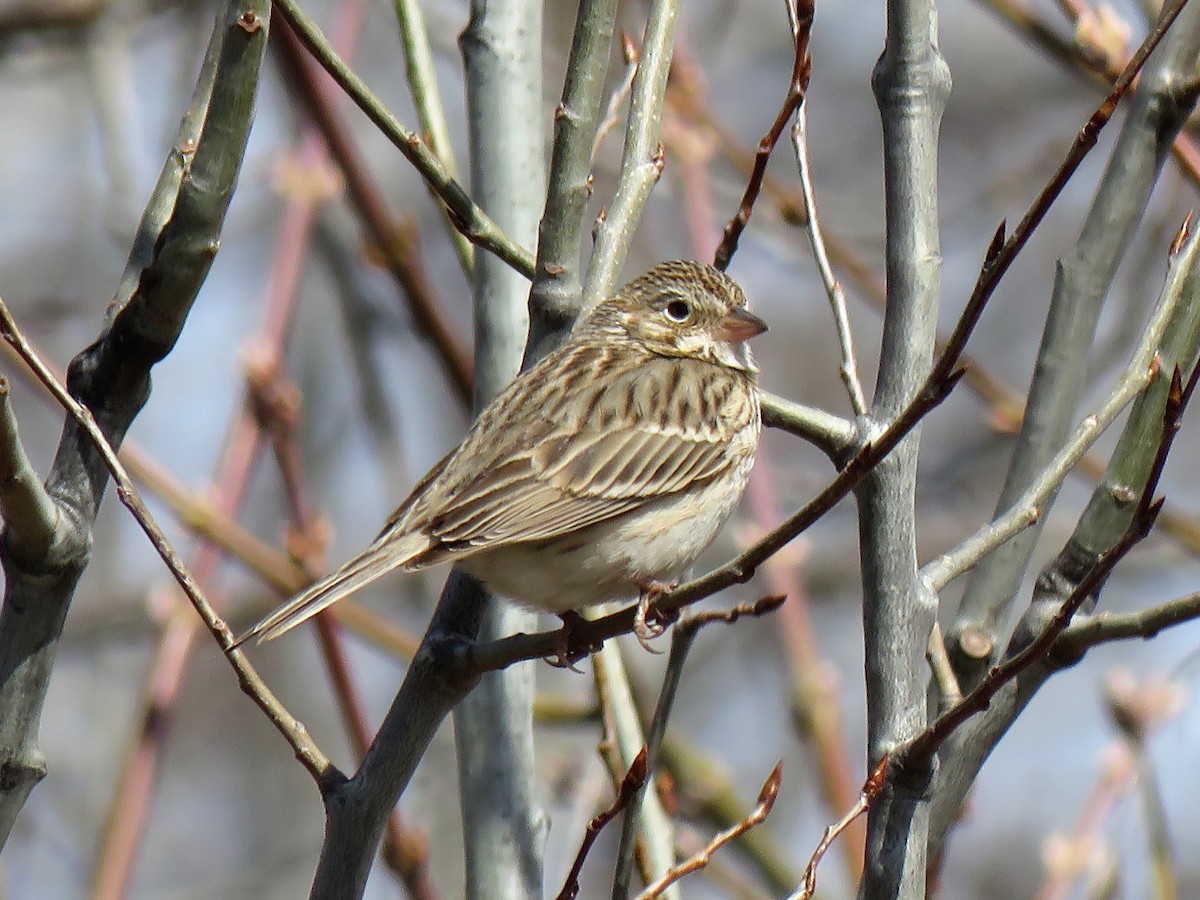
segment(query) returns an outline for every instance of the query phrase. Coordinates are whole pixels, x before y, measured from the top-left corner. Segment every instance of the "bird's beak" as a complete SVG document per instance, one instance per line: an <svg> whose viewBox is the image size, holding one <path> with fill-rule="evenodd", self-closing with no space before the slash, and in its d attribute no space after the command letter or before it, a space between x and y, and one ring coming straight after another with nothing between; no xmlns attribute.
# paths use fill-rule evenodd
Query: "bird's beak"
<svg viewBox="0 0 1200 900"><path fill-rule="evenodd" d="M734 343L741 343L768 330L767 324L759 317L751 313L743 307L736 307L721 319L714 331L714 337L719 340Z"/></svg>

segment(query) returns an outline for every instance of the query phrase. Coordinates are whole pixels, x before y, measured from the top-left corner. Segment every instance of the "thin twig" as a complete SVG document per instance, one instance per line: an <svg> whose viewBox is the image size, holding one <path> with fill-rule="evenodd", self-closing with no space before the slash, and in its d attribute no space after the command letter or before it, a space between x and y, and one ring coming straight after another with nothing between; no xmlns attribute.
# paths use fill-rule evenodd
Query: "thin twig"
<svg viewBox="0 0 1200 900"><path fill-rule="evenodd" d="M743 617L758 617L772 613L779 609L787 599L786 594L767 595L755 601L742 603L730 609L709 610L694 614L680 620L675 628L676 632L682 630L693 635L705 626L716 623L733 624Z"/></svg>
<svg viewBox="0 0 1200 900"><path fill-rule="evenodd" d="M808 50L812 24L812 5L807 3L805 10L796 9L796 19L794 27L794 53L791 77L786 97L771 127L759 144L752 171L737 212L724 229L722 240L714 256L714 267L725 270L736 251L741 234L748 223L761 188L770 156L789 121L804 99L811 74L811 57Z"/></svg>
<svg viewBox="0 0 1200 900"><path fill-rule="evenodd" d="M1110 642L1134 638L1151 639L1164 630L1200 618L1200 593L1194 593L1164 603L1133 612L1119 614L1107 612L1084 618L1077 617L1059 639L1056 650L1060 647L1070 656L1078 655L1093 647Z"/></svg>
<svg viewBox="0 0 1200 900"><path fill-rule="evenodd" d="M437 294L417 252L415 225L393 216L383 195L337 110L326 81L320 77L320 70L304 50L303 33L282 21L275 32L278 48L292 76L289 81L304 102L330 153L345 176L349 197L407 302L418 328L433 342L451 380L464 403L470 402L474 377L474 368L470 351L462 339Z"/></svg>
<svg viewBox="0 0 1200 900"><path fill-rule="evenodd" d="M722 847L764 821L769 814L778 795L782 777L783 761L779 761L764 783L754 808L744 820L717 835L703 848L692 856L673 867L638 895L638 900L651 900L661 895L664 890L685 876L705 867L713 855Z"/></svg>
<svg viewBox="0 0 1200 900"><path fill-rule="evenodd" d="M321 31L293 0L274 0L275 7L294 29L306 47L366 115L413 165L448 209L456 226L473 243L488 250L526 277L532 277L535 267L532 255L509 238L490 216L472 202L464 187L448 173L442 163L418 134L404 127L335 51Z"/></svg>
<svg viewBox="0 0 1200 900"><path fill-rule="evenodd" d="M297 758L319 784L344 777L317 746L302 723L293 717L268 687L240 650L230 650L235 636L215 612L186 566L169 542L141 498L115 452L96 424L89 410L76 402L24 339L4 302L0 299L0 335L11 344L61 405L85 431L104 461L116 484L119 499L128 508L192 603L238 676L240 685L288 742Z"/></svg>
<svg viewBox="0 0 1200 900"><path fill-rule="evenodd" d="M830 262L817 209L808 144L807 119L807 105L802 95L796 109L795 120L790 131L798 171L805 214L805 230L809 237L811 249L832 310L841 354L840 374L856 416L866 415L867 407L858 370L849 323L845 294ZM801 32L801 28L811 30L813 12L811 3L806 4L807 9L800 11L797 0L790 0L786 3L796 43L808 40L808 35Z"/></svg>
<svg viewBox="0 0 1200 900"><path fill-rule="evenodd" d="M640 52L632 37L626 32L621 33L622 56L626 69L621 80L611 93L605 112L597 127L591 150L591 158L594 163L605 138L620 122L620 108L629 97L640 60Z"/></svg>
<svg viewBox="0 0 1200 900"><path fill-rule="evenodd" d="M580 891L579 876L589 851L602 830L623 810L627 807L647 781L649 769L647 762L647 752L644 747L633 761L622 781L616 797L609 808L596 816L588 823L585 834L571 868L558 895L556 900L574 900Z"/></svg>
<svg viewBox="0 0 1200 900"><path fill-rule="evenodd" d="M311 503L307 482L301 461L296 425L299 412L299 394L283 369L284 362L278 353L268 353L247 365L247 381L252 407L262 435L269 436L281 475L291 515L293 556L304 559L308 568L320 567L322 563L318 558L328 539L328 526ZM371 743L373 734L359 688L349 662L341 626L331 613L326 612L316 618L315 624L318 641L356 757L362 759ZM383 855L388 864L400 876L412 900L431 900L436 896L431 879L428 842L421 832L408 826L397 808L387 820ZM283 340L281 331L266 337L277 342Z"/></svg>
<svg viewBox="0 0 1200 900"><path fill-rule="evenodd" d="M1024 648L990 670L984 680L958 704L945 712L900 752L899 760L905 765L923 765L958 727L970 717L987 708L991 700L1001 688L1047 655L1070 624L1074 613L1098 591L1114 568L1151 530L1161 502L1153 497L1183 413L1195 389L1200 370L1198 365L1193 371L1186 386L1182 384L1178 370L1174 373L1163 419L1163 431L1150 474L1129 527L1122 538L1107 552L1101 555L1097 563L1062 603L1041 633Z"/></svg>
<svg viewBox="0 0 1200 900"><path fill-rule="evenodd" d="M427 29L419 0L395 0L394 4L405 58L405 72L418 121L432 153L440 160L450 178L459 178L448 126L434 67ZM463 271L468 275L474 270L474 247L455 226L448 214L445 219Z"/></svg>
<svg viewBox="0 0 1200 900"><path fill-rule="evenodd" d="M672 631L671 649L655 709L646 738L649 772L658 771L661 750L687 657L700 629L715 622L733 623L743 616L757 617L776 611L786 600L786 596L774 595L751 602L740 604L732 609L704 611L681 620ZM627 897L632 874L635 844L641 827L641 813L645 786L638 791L625 819L618 848L613 893L615 897Z"/></svg>
<svg viewBox="0 0 1200 900"><path fill-rule="evenodd" d="M816 872L820 862L830 846L837 837L846 830L853 821L866 812L883 787L888 765L888 756L881 759L864 784L857 802L837 823L827 827L806 868L802 887L790 896L787 900L808 900L814 895L816 888Z"/></svg>
<svg viewBox="0 0 1200 900"><path fill-rule="evenodd" d="M939 623L935 622L928 641L926 657L939 693L939 707L948 707L960 702L962 698L961 688L949 657Z"/></svg>
<svg viewBox="0 0 1200 900"><path fill-rule="evenodd" d="M830 263L817 210L808 150L806 105L802 103L797 110L795 122L790 130L798 168L806 215L805 229L809 237L814 258L832 310L841 354L840 375L847 390L852 407L856 415L864 415L867 409L853 345L844 290Z"/></svg>

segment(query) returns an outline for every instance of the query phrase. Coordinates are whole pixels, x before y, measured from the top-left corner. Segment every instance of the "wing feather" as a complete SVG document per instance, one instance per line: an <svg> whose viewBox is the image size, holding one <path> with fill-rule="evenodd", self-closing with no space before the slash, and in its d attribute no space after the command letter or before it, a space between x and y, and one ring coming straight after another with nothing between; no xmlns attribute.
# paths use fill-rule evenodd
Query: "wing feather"
<svg viewBox="0 0 1200 900"><path fill-rule="evenodd" d="M601 379L580 380L579 372L606 366L606 359L573 356L567 373L542 370L541 389L508 410L521 409L525 418L506 422L507 434L487 453L463 444L463 457L475 460L474 470L452 484L435 483L422 503L429 535L453 556L466 555L472 548L545 540L602 522L718 476L733 464L727 448L738 430L757 421L757 406L736 379L744 376L697 361L648 356L641 364ZM573 386L562 382L573 374L578 380ZM455 471L455 460L450 460L446 472ZM607 351L591 347L593 354L602 355Z"/></svg>

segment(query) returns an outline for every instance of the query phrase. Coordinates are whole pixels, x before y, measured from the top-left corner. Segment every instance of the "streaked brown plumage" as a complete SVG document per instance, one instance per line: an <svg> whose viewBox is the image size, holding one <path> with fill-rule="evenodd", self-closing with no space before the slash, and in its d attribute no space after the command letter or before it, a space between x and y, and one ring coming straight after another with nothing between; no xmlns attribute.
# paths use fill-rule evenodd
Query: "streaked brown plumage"
<svg viewBox="0 0 1200 900"><path fill-rule="evenodd" d="M442 561L457 561L494 591L522 605L559 613L638 594L639 586L679 578L713 538L738 501L749 476L760 430L757 371L743 342L767 327L746 310L742 289L720 271L696 262L661 263L597 306L579 322L565 343L515 380L484 409L461 444L423 477L367 550L266 617L240 639L270 640L392 569L416 570Z"/></svg>

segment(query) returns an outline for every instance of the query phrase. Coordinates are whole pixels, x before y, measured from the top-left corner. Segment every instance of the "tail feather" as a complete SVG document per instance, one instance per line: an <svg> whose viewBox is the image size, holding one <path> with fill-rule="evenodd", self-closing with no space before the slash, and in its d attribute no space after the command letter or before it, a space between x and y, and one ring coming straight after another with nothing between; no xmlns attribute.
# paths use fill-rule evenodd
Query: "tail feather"
<svg viewBox="0 0 1200 900"><path fill-rule="evenodd" d="M387 573L408 563L430 545L427 537L416 534L397 540L385 533L367 548L336 571L314 583L268 615L237 639L233 646L236 647L253 638L260 644L278 637L319 613L334 603L364 587Z"/></svg>

